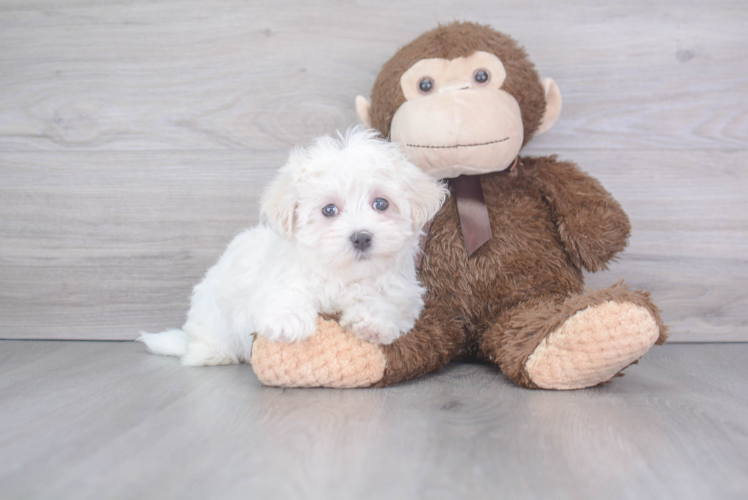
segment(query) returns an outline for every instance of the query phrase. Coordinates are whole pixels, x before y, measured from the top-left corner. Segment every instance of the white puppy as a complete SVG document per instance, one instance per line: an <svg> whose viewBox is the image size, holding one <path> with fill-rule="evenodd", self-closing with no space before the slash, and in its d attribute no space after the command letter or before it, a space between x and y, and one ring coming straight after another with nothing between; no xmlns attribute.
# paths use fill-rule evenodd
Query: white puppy
<svg viewBox="0 0 748 500"><path fill-rule="evenodd" d="M423 289L417 281L414 262L422 227L436 214L448 192L444 186L407 161L396 145L377 138L374 132L355 128L337 139L323 136L306 149L296 149L264 194L261 203L261 224L240 233L193 291L191 307L182 330L171 330L157 334L142 333L141 339L153 353L180 356L184 365L215 365L249 361L253 332L275 341L296 342L314 334L318 313L341 313L340 323L363 339L387 345L412 328L423 307Z"/></svg>

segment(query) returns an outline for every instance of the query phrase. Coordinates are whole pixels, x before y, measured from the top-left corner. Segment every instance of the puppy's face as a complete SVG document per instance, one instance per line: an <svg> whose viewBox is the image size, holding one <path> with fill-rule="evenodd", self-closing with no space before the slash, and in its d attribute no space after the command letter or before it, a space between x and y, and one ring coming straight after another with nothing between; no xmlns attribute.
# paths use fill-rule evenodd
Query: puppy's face
<svg viewBox="0 0 748 500"><path fill-rule="evenodd" d="M412 258L417 237L424 224L438 211L446 195L444 187L405 159L395 145L374 138L370 132L355 130L339 141L328 138L318 139L307 151L295 151L263 199L263 213L267 222L325 269L352 277L359 277L380 272L391 267L397 259Z"/></svg>
<svg viewBox="0 0 748 500"><path fill-rule="evenodd" d="M364 267L376 267L397 256L407 248L417 229L409 215L409 199L394 179L388 178L381 172L371 172L351 162L347 167L342 165L334 165L331 172L320 173L302 182L296 210L296 224L295 239L298 245L315 254L325 267L346 268L351 266Z"/></svg>

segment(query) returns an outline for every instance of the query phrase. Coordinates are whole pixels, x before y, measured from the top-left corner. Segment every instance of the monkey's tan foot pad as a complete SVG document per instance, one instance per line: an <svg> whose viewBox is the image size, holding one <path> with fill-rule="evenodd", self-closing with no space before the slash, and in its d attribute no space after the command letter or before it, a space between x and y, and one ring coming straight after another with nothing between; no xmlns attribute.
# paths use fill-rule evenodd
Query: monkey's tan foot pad
<svg viewBox="0 0 748 500"><path fill-rule="evenodd" d="M386 363L384 355L379 347L358 338L347 332L335 322L319 319L317 331L312 337L302 342L294 343L276 343L258 336L253 344L250 362L256 375L264 385L283 387L318 387L343 388L368 387L382 379Z"/></svg>
<svg viewBox="0 0 748 500"><path fill-rule="evenodd" d="M542 341L528 359L524 369L532 381L540 388L563 390L591 387L608 380L646 353L658 339L659 329L655 320L646 308L626 302L621 303L609 301L578 311Z"/></svg>

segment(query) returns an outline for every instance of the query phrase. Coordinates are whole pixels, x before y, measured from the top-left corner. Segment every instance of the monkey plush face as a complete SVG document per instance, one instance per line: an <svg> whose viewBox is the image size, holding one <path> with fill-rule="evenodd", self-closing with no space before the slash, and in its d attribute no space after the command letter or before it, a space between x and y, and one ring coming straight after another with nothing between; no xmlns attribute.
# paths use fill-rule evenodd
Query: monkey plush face
<svg viewBox="0 0 748 500"><path fill-rule="evenodd" d="M391 122L391 140L399 143L412 162L437 178L448 178L463 174L478 174L502 169L511 164L522 146L524 130L519 105L513 96L501 88L506 77L506 70L498 56L480 50L471 55L450 60L438 58L420 60L405 72L399 80L406 101L397 110Z"/></svg>
<svg viewBox="0 0 748 500"><path fill-rule="evenodd" d="M372 103L360 96L356 100L357 112L362 123L374 127L400 144L412 162L435 177L446 178L504 170L511 165L522 147L534 133L542 133L553 125L560 114L561 100L558 88L550 78L541 81L522 49L510 38L488 27L469 23L454 23L428 32L404 47L385 65L376 82L372 95Z"/></svg>

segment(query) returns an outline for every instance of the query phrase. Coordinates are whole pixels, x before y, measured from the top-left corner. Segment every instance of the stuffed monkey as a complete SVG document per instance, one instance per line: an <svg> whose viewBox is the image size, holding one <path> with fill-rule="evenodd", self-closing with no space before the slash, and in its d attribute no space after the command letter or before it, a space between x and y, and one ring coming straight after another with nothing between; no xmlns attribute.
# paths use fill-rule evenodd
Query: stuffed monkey
<svg viewBox="0 0 748 500"><path fill-rule="evenodd" d="M256 374L266 385L347 387L385 386L438 370L452 360L471 358L491 362L516 383L526 388L577 389L604 383L640 358L654 344L666 341L666 329L648 293L632 290L621 284L585 293L582 270L601 271L625 246L631 229L626 214L599 182L568 162L552 157L517 156L529 139L550 129L560 114L561 98L557 85L551 79L541 79L523 50L511 38L488 27L470 23L455 23L427 32L401 49L385 64L374 85L370 102L359 95L355 106L361 122L401 145L413 163L432 175L449 180L451 195L430 224L419 274L427 290L424 309L413 329L390 345L368 344L343 331L334 320L320 320L317 336L298 344L272 344L260 338L254 344L251 361Z"/></svg>

